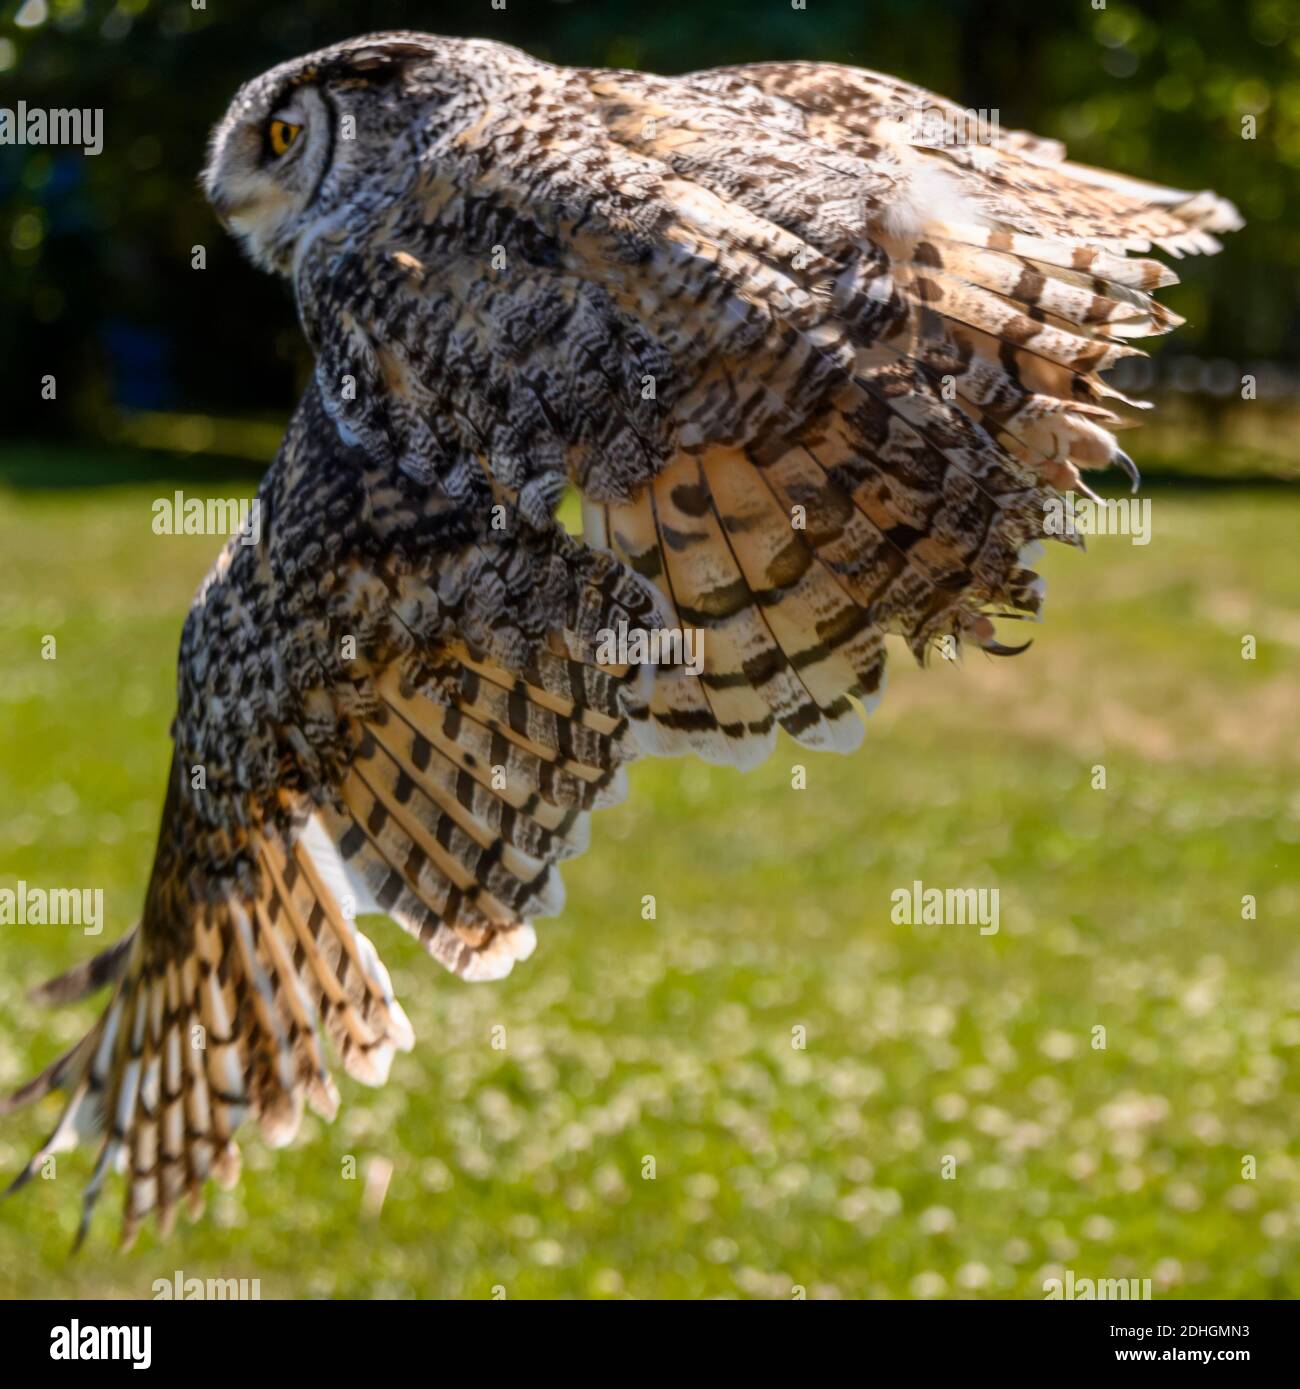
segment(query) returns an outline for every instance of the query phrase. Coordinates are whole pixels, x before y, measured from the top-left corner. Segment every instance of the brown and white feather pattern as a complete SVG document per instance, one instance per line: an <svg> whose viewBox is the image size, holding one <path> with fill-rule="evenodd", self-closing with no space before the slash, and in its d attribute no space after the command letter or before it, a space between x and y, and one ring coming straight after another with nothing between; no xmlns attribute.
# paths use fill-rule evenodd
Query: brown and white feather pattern
<svg viewBox="0 0 1300 1389"><path fill-rule="evenodd" d="M1116 394L1098 374L1135 351L1128 340L1178 323L1150 294L1174 277L1156 261L1128 259L1126 249L1212 250L1208 231L1236 224L1229 205L1076 170L1053 146L1013 133L984 148L915 145L902 119L926 93L857 70L817 64L772 64L680 78L556 68L502 47L401 36L384 83L356 106L377 129L423 132L415 161L394 178L389 160L358 168L297 242L291 270L326 404L344 434L462 498L482 474L532 522L543 525L567 483L583 492L588 540L611 549L659 587L676 624L703 632L704 678L667 670L632 716L646 748L750 765L769 751L778 726L811 746L848 748L861 736L851 698L872 699L881 685L884 635L898 633L918 655L943 635L999 650L989 614L1036 615L1041 587L1018 558L1037 537L1053 490L1081 485L1079 469L1133 465L1114 440Z"/></svg>
<svg viewBox="0 0 1300 1389"><path fill-rule="evenodd" d="M1151 295L1176 277L1145 251L1208 252L1239 220L1229 204L1070 164L1057 143L1006 131L985 145L925 143L910 120L918 108L956 109L895 79L838 65L776 62L677 77L553 67L500 44L400 33L358 39L276 68L243 88L214 134L205 187L256 262L291 280L317 372L262 489L263 543L227 547L193 607L181 645L175 758L142 922L120 945L44 989L51 1003L111 985L109 1009L86 1039L10 1100L12 1106L61 1087L71 1098L43 1154L93 1134L102 1144L86 1212L112 1165L128 1168L126 1232L236 1171L235 1128L252 1113L272 1143L289 1140L305 1102L328 1115L336 1107L322 1036L354 1077L377 1084L411 1032L357 913L385 912L464 978L497 978L533 948L531 918L561 910L557 864L587 846L587 812L622 796L628 758L645 751L750 765L771 750L779 728L809 747L851 750L884 683L886 637L898 635L918 659L942 636L1003 654L992 619L1037 616L1043 588L1028 562L1049 502L1089 468L1134 467L1112 437L1123 399L1099 374L1179 321ZM664 624L700 634L703 671L600 665L602 635ZM566 486L581 492L585 544L560 530L554 512ZM265 132L272 118L301 132L289 152L271 154Z"/></svg>
<svg viewBox="0 0 1300 1389"><path fill-rule="evenodd" d="M293 1138L305 1103L329 1118L339 1102L326 1062L325 1037L349 1076L376 1085L414 1038L382 962L355 918L371 910L392 916L449 970L467 979L498 979L534 948L532 917L556 913L564 900L555 865L586 847L588 812L623 796L632 742L619 696L636 672L592 662L599 633L613 626L641 627L654 609L652 595L609 556L593 553L557 529L542 535L477 530L468 517L401 473L390 479L339 441L311 388L259 496L267 522L259 547L230 543L198 596L182 636L174 760L141 925L115 947L39 991L43 1002L68 1002L111 983L107 1012L84 1041L3 1104L9 1110L61 1087L71 1095L58 1124L15 1183L79 1138L98 1138L101 1150L85 1198L86 1222L109 1171L128 1172L124 1236L153 1208L167 1229L181 1200L196 1206L208 1175L232 1181L239 1168L234 1131L252 1114L273 1146Z"/></svg>

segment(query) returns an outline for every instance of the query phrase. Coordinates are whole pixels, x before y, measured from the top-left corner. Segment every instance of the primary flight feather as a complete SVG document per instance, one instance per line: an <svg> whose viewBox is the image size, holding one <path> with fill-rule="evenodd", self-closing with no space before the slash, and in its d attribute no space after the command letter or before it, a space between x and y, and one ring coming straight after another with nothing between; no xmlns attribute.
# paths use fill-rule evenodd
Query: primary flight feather
<svg viewBox="0 0 1300 1389"><path fill-rule="evenodd" d="M3 1103L7 1110L61 1087L70 1096L55 1130L14 1184L82 1136L101 1141L81 1229L110 1169L127 1171L124 1235L238 1173L234 1130L251 1113L275 1145L293 1138L305 1103L330 1116L338 1106L323 1039L353 1077L379 1084L412 1032L357 914L386 913L464 978L498 979L534 948L531 919L561 910L558 863L586 848L588 811L621 798L631 757L686 752L745 767L771 752L779 727L807 747L852 750L884 681L886 635L899 635L919 659L941 639L1004 654L993 619L1037 616L1043 589L1029 562L1050 505L1089 468L1134 467L1112 438L1121 397L1098 374L1179 320L1150 297L1173 273L1130 252L1210 252L1239 219L1230 204L1069 163L1059 145L1016 131L954 141L963 113L921 89L858 69L819 63L760 64L676 77L555 67L500 44L396 32L360 38L278 67L242 88L214 134L203 183L214 208L257 264L290 280L317 368L258 495L264 521L257 545L231 539L195 599L181 641L173 760L153 870L139 925L114 947L40 991L60 1003L111 985L109 1008L81 1043ZM685 632L702 666L610 663L609 636ZM581 492L584 541L563 531L554 512L568 485Z"/></svg>

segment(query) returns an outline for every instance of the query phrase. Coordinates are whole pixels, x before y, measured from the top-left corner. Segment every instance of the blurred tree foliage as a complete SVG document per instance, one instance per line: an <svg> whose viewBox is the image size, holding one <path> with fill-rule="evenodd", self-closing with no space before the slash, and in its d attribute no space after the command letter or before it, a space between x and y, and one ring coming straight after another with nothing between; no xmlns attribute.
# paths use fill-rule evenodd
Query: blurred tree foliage
<svg viewBox="0 0 1300 1389"><path fill-rule="evenodd" d="M401 27L503 39L556 62L676 71L759 59L808 58L850 62L903 76L979 108L998 108L1003 124L1063 138L1075 157L1195 190L1210 185L1239 203L1251 227L1168 297L1189 318L1183 348L1238 360L1300 357L1296 288L1300 263L1300 0L1069 0L807 0L803 10L786 0L507 0L505 10L479 0L454 5L400 0L7 0L0 36L0 106L104 108L104 150L97 158L58 148L0 147L0 363L3 367L5 433L99 432L118 407L286 414L307 364L287 287L238 264L238 252L218 227L196 186L208 132L238 84L276 62L359 32ZM49 372L59 379L58 411L39 400L39 378ZM207 247L207 269L192 269L192 247Z"/></svg>

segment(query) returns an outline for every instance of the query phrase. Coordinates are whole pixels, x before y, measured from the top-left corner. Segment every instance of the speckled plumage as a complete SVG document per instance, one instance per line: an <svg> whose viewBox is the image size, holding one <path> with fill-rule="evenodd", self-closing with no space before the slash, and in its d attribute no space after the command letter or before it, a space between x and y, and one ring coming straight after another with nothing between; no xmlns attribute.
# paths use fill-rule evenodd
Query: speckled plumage
<svg viewBox="0 0 1300 1389"><path fill-rule="evenodd" d="M917 141L912 113L956 109L893 79L830 64L765 64L673 78L553 67L498 44L399 33L360 39L275 69L241 90L215 134L205 182L214 206L259 264L291 280L317 370L261 489L262 541L228 545L195 601L181 642L174 766L141 924L126 940L43 991L60 1003L111 982L110 1008L89 1036L6 1106L64 1087L72 1094L59 1128L18 1180L79 1134L104 1136L86 1215L111 1165L128 1165L126 1232L237 1169L232 1132L250 1111L273 1143L292 1137L305 1100L329 1115L338 1103L320 1048L318 1019L350 1074L378 1083L411 1032L355 910L388 913L457 974L497 978L532 948L530 918L560 909L556 863L584 848L586 812L623 794L623 764L639 752L687 752L748 766L772 748L778 726L808 746L849 750L862 736L854 697L870 704L883 684L886 635L899 634L919 658L941 636L1000 652L990 616L1036 616L1042 595L1024 548L1044 533L1045 505L1084 468L1130 463L1111 438L1113 392L1096 374L1131 351L1123 340L1176 325L1149 293L1174 277L1128 250L1213 251L1212 232L1238 225L1231 205L1069 165L1055 143L1004 131L982 146ZM668 625L702 635L703 671L601 665L602 633ZM585 543L564 533L553 513L566 485L582 493Z"/></svg>

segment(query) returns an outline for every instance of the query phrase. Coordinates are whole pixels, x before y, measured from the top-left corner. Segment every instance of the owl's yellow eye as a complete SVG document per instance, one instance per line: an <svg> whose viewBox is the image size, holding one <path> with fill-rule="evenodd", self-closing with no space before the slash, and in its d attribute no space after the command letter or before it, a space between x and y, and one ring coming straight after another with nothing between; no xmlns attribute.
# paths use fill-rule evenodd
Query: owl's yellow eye
<svg viewBox="0 0 1300 1389"><path fill-rule="evenodd" d="M269 142L273 154L277 157L284 155L297 139L302 127L279 119L275 119L270 122L268 132Z"/></svg>

